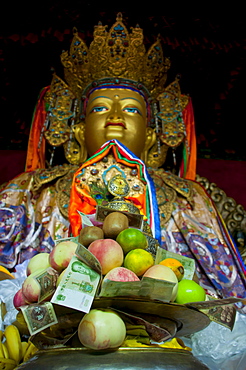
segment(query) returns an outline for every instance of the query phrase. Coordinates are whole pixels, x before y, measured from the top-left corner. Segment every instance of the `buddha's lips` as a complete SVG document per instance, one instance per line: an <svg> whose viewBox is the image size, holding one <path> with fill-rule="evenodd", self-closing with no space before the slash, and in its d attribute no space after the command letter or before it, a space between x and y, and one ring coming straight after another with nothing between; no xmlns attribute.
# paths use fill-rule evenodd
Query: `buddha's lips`
<svg viewBox="0 0 246 370"><path fill-rule="evenodd" d="M105 127L112 126L120 126L124 128L125 128L125 126L123 122L107 122L105 126Z"/></svg>

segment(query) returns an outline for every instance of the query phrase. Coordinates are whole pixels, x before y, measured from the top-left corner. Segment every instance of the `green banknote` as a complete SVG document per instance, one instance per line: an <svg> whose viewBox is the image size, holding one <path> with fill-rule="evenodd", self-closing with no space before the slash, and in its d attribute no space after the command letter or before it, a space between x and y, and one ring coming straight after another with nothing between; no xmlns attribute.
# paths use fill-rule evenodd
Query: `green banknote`
<svg viewBox="0 0 246 370"><path fill-rule="evenodd" d="M88 313L93 302L94 297L96 293L98 285L100 281L100 274L92 269L78 258L77 256L73 256L53 296L51 301L52 303L68 307L84 312Z"/></svg>

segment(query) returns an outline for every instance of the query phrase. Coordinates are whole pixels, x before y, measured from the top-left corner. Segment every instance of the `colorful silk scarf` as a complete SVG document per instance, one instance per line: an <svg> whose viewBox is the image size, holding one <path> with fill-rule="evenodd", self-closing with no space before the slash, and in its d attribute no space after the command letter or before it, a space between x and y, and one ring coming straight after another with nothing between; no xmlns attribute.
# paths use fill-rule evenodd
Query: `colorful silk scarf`
<svg viewBox="0 0 246 370"><path fill-rule="evenodd" d="M154 237L159 241L161 237L159 214L154 184L143 161L141 160L127 148L117 140L114 139L107 142L90 158L78 169L74 176L71 191L69 211L69 218L71 226L72 235L77 236L82 226L81 218L78 212L79 211L86 214L91 214L95 212L96 202L90 195L88 185L81 186L80 178L84 168L100 161L109 154L113 154L116 162L129 167L137 167L138 171L138 175L145 185L146 190L143 199L141 199L143 212L151 228ZM130 200L134 202L133 196ZM137 203L139 203L139 199L137 199Z"/></svg>

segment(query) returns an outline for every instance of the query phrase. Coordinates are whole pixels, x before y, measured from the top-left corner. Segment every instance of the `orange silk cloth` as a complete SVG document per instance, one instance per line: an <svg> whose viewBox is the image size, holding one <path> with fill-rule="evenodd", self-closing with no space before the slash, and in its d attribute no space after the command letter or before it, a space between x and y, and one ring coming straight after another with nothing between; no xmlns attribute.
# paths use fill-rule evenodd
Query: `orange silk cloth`
<svg viewBox="0 0 246 370"><path fill-rule="evenodd" d="M29 137L25 171L33 171L40 168L45 168L45 138L41 137L47 113L45 109L45 104L44 97L46 93L49 89L49 85L48 87L43 88L39 96L35 109L31 129ZM42 141L39 143L40 139Z"/></svg>
<svg viewBox="0 0 246 370"><path fill-rule="evenodd" d="M186 129L186 140L184 144L185 146L185 152L183 156L183 160L182 167L180 171L180 176L191 180L195 180L196 174L196 167L197 153L196 142L195 125L193 108L191 99L189 99L189 102L185 108L182 113L184 122Z"/></svg>
<svg viewBox="0 0 246 370"><path fill-rule="evenodd" d="M116 144L111 143L104 149L100 148L95 154L78 169L74 176L70 195L69 218L71 229L73 236L77 236L82 228L82 224L81 217L78 212L79 211L87 215L94 214L96 207L97 203L95 199L91 197L90 193L90 189L88 185L83 183L80 179L83 169L94 164L95 163L100 161L107 155L112 153L117 163L120 163L130 167L138 168L138 175L145 184L146 182L141 175L141 172L136 163L137 162L133 163L124 158L120 156ZM136 207L140 210L140 213L146 216L147 212L146 201L146 188L143 193L133 197L128 196L128 197L123 198L127 201L133 202Z"/></svg>

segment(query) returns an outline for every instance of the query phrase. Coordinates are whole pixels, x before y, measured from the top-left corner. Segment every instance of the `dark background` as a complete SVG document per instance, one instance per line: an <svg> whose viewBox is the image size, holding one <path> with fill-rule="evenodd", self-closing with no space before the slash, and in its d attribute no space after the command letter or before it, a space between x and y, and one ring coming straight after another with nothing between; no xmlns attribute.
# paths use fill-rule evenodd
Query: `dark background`
<svg viewBox="0 0 246 370"><path fill-rule="evenodd" d="M147 48L155 41L157 34L161 35L165 55L171 58L171 68L169 73L168 82L172 81L176 74L181 74L181 91L191 96L194 106L198 144L198 157L245 161L245 120L246 46L245 21L243 12L232 13L228 12L223 15L207 15L199 16L185 15L165 15L165 7L156 6L161 3L153 1L143 8L143 3L136 3L136 9L132 10L132 6L106 5L96 2L72 1L44 1L37 5L26 4L25 1L17 4L9 3L1 10L0 29L0 104L1 116L0 149L26 149L29 130L36 101L41 88L50 84L52 76L51 68L55 68L56 72L63 77L60 61L61 51L69 49L73 26L77 27L81 37L91 41L94 25L100 21L110 27L114 22L118 11L122 11L124 23L129 27L139 25L143 28Z"/></svg>

